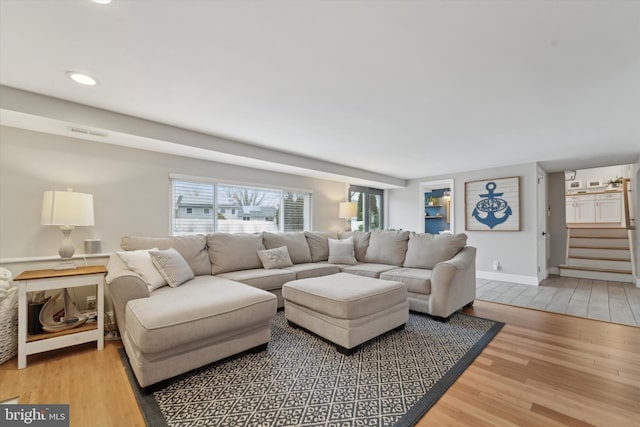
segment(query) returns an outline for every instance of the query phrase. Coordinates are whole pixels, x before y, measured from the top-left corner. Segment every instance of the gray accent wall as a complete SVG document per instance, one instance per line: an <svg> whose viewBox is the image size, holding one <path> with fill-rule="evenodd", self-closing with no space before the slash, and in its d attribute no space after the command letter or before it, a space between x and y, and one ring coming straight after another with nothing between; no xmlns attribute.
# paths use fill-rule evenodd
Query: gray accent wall
<svg viewBox="0 0 640 427"><path fill-rule="evenodd" d="M345 199L345 183L267 171L124 147L0 126L0 259L24 257L56 256L63 235L57 227L41 226L40 221L42 197L44 190L64 190L70 186L75 191L94 194L95 227L77 227L71 235L78 255L83 253L84 239L101 238L103 253L118 250L121 235L166 236L170 231L170 173L198 176L250 184L311 190L313 194L312 215L312 229L336 231L344 229L344 221L337 218L338 204Z"/></svg>

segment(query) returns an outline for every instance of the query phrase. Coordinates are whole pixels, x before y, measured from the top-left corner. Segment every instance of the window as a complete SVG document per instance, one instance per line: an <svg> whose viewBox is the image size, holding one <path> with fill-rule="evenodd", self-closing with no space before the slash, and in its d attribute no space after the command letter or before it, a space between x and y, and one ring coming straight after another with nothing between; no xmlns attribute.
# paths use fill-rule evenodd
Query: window
<svg viewBox="0 0 640 427"><path fill-rule="evenodd" d="M352 219L351 230L368 231L384 228L384 196L384 191L380 189L376 189L357 186L350 186L349 191L349 201L357 202L357 217Z"/></svg>
<svg viewBox="0 0 640 427"><path fill-rule="evenodd" d="M310 228L311 193L277 189L268 189L208 182L189 181L172 177L172 235L204 234L216 231L233 233L244 232L249 233L267 231L303 231ZM215 216L209 213L218 212Z"/></svg>

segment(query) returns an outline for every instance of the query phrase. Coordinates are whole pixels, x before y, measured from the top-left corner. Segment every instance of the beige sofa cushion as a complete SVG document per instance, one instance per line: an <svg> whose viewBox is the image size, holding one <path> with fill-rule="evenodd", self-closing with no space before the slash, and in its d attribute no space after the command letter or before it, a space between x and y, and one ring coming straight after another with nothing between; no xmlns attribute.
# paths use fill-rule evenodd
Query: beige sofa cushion
<svg viewBox="0 0 640 427"><path fill-rule="evenodd" d="M271 269L269 270L261 268L257 269L242 270L224 273L223 273L215 277L218 277L236 281L261 289L269 291L273 291L281 289L282 285L285 283L296 279L296 273L287 269Z"/></svg>
<svg viewBox="0 0 640 427"><path fill-rule="evenodd" d="M213 233L207 235L208 254L211 260L213 274L218 274L228 272L250 269L258 269L263 267L262 263L258 255L258 251L266 248L263 245L261 234L233 233Z"/></svg>
<svg viewBox="0 0 640 427"><path fill-rule="evenodd" d="M165 250L172 247L180 253L193 271L195 275L211 275L211 264L206 246L207 241L205 235L190 235L188 236L160 237L150 237L128 236L122 237L121 242L121 248L127 251L135 250L156 248L161 250Z"/></svg>
<svg viewBox="0 0 640 427"><path fill-rule="evenodd" d="M300 279L323 276L339 273L341 271L340 266L321 262L319 263L311 263L297 264L284 269L296 272L296 279Z"/></svg>
<svg viewBox="0 0 640 427"><path fill-rule="evenodd" d="M373 230L371 234L369 245L365 258L365 262L372 263L389 264L398 266L402 266L406 254L408 241L410 233L407 231L395 231Z"/></svg>
<svg viewBox="0 0 640 427"><path fill-rule="evenodd" d="M312 262L311 254L304 232L293 232L279 233L263 232L262 236L264 245L268 249L272 249L286 246L288 250L291 261L295 264Z"/></svg>
<svg viewBox="0 0 640 427"><path fill-rule="evenodd" d="M338 232L305 232L305 237L310 250L312 262L328 261L329 251L328 239L338 239Z"/></svg>
<svg viewBox="0 0 640 427"><path fill-rule="evenodd" d="M359 263L355 265L349 266L342 265L342 272L356 275L369 277L374 278L379 278L381 273L387 271L392 270L398 267L394 265L385 264L367 263Z"/></svg>
<svg viewBox="0 0 640 427"><path fill-rule="evenodd" d="M423 294L431 294L431 281L432 271L430 270L414 268L397 268L380 274L380 279L403 282L407 287L409 292Z"/></svg>
<svg viewBox="0 0 640 427"><path fill-rule="evenodd" d="M339 232L339 239L345 239L349 237L353 237L354 243L355 256L358 262L365 262L366 255L370 241L370 237L371 233L367 232L353 231L355 232Z"/></svg>
<svg viewBox="0 0 640 427"><path fill-rule="evenodd" d="M453 234L446 233L435 235L424 233L417 233L411 232L409 239L407 253L403 266L411 268L433 269L436 264L451 259L466 245L467 237L465 233Z"/></svg>

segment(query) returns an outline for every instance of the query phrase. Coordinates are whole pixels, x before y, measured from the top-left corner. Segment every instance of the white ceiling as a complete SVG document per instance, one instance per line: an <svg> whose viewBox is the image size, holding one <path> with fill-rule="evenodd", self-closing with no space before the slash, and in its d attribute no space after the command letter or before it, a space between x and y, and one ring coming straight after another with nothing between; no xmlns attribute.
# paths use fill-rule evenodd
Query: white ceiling
<svg viewBox="0 0 640 427"><path fill-rule="evenodd" d="M207 1L116 0L104 7L86 0L0 0L0 84L275 150L407 179L535 161L552 170L636 162L640 153L640 2L636 1ZM97 87L81 87L65 77L65 70L83 71L98 78Z"/></svg>

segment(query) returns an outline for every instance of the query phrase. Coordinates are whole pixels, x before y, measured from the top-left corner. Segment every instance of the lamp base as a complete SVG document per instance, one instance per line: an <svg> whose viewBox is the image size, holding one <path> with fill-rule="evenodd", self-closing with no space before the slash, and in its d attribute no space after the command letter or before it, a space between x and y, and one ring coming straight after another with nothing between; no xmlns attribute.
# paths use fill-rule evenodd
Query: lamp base
<svg viewBox="0 0 640 427"><path fill-rule="evenodd" d="M69 260L62 260L57 266L52 269L55 270L68 270L75 269L78 267L77 266L73 261Z"/></svg>

